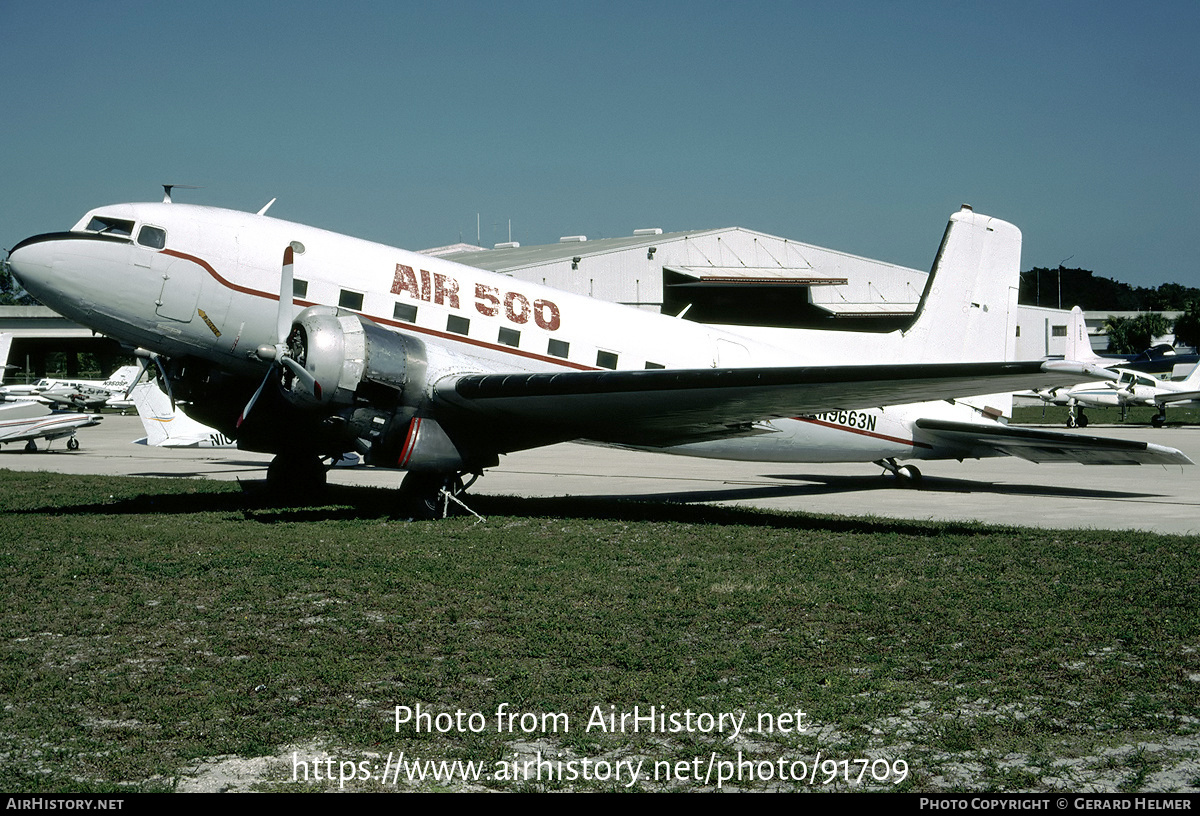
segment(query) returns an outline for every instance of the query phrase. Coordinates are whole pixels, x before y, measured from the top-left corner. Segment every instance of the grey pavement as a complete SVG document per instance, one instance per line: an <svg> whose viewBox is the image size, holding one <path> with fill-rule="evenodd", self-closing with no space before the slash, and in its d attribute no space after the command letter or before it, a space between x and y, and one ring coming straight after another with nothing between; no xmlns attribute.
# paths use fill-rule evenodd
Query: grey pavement
<svg viewBox="0 0 1200 816"><path fill-rule="evenodd" d="M1168 533L1200 534L1200 467L1039 465L1008 457L981 460L917 462L925 475L920 490L900 488L874 464L783 464L705 460L570 444L507 455L472 488L472 492L498 495L627 497L653 501L708 502L817 513L910 519L963 520L1057 528L1136 529ZM79 431L80 450L68 453L62 439L37 453L23 453L21 444L0 447L0 468L74 473L227 479L263 481L270 456L229 449L164 449L131 443L144 435L136 416L107 415L100 426ZM1087 434L1150 441L1178 448L1200 463L1200 427L1164 427L1088 427ZM331 470L330 481L336 484L397 487L402 472L361 467Z"/></svg>

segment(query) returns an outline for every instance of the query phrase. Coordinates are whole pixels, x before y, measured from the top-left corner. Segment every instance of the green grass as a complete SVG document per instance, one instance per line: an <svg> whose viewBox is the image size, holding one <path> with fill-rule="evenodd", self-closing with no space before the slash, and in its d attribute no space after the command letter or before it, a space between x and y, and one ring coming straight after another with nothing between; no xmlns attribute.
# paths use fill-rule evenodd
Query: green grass
<svg viewBox="0 0 1200 816"><path fill-rule="evenodd" d="M290 745L355 762L404 751L411 757L493 762L529 750L531 740L563 756L682 761L743 753L764 760L884 758L908 763L904 790L1024 790L1079 786L1145 790L1164 784L1155 773L1190 763L1193 786L1200 699L1200 626L1195 603L1200 564L1196 537L834 518L723 508L558 499L473 498L486 523L469 518L414 523L395 516L391 491L339 487L324 507L272 507L226 483L8 473L0 503L0 564L6 587L0 667L0 790L168 790L214 757L290 756ZM805 713L811 726L804 734L746 734L738 744L703 734L610 734L582 729L594 705L629 712L635 705L685 712ZM438 712L480 712L489 718L485 733L421 733L394 725L395 705ZM514 712L567 713L570 733L496 733L493 714L503 702ZM484 783L490 789L622 789L612 782L527 783ZM323 788L294 784L290 763L276 766L256 787L280 790ZM395 788L356 781L355 789Z"/></svg>

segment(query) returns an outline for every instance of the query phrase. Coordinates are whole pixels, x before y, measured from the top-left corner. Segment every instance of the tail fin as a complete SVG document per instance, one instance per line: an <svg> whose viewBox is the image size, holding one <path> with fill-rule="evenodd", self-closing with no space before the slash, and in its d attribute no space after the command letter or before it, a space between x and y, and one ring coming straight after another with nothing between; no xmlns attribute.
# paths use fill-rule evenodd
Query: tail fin
<svg viewBox="0 0 1200 816"><path fill-rule="evenodd" d="M0 382L2 382L7 371L7 362L13 338L12 333L0 333Z"/></svg>
<svg viewBox="0 0 1200 816"><path fill-rule="evenodd" d="M903 334L906 358L912 361L1009 361L1015 356L1016 306L1020 272L1021 231L1012 224L974 212L965 204L960 211L951 216L912 323Z"/></svg>
<svg viewBox="0 0 1200 816"><path fill-rule="evenodd" d="M175 420L175 414L171 407L169 399L154 382L142 382L132 390L131 397L146 433L146 444L152 446L161 446L169 439L168 426Z"/></svg>
<svg viewBox="0 0 1200 816"><path fill-rule="evenodd" d="M1074 306L1071 311L1068 323L1064 359L1068 361L1083 362L1096 362L1103 359L1093 351L1084 319L1083 313L1079 306Z"/></svg>
<svg viewBox="0 0 1200 816"><path fill-rule="evenodd" d="M119 367L104 383L105 387L111 390L120 392L122 396L128 389L130 385L139 375L141 371L140 367L136 365Z"/></svg>

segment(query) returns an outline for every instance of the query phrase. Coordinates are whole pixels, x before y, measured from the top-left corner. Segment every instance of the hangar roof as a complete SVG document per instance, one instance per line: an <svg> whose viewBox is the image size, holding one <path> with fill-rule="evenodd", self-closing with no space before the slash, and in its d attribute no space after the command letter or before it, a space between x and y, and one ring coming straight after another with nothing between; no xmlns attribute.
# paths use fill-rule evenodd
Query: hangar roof
<svg viewBox="0 0 1200 816"><path fill-rule="evenodd" d="M495 249L481 249L450 252L438 256L448 260L487 270L499 272L560 261L578 256L586 257L641 247L648 247L687 237L723 233L729 230L717 229L656 234L627 236L524 247L506 247Z"/></svg>

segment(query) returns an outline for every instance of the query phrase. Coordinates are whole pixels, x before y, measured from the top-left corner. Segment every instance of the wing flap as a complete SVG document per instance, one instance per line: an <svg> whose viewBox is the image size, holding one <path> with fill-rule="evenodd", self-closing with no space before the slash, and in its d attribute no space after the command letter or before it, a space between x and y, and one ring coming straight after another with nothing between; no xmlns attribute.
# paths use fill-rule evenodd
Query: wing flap
<svg viewBox="0 0 1200 816"><path fill-rule="evenodd" d="M983 424L919 418L916 422L917 428L948 444L966 449L987 448L1037 463L1058 462L1074 462L1087 465L1140 464L1189 465L1194 463L1178 449L1143 442L1090 436L997 424Z"/></svg>

